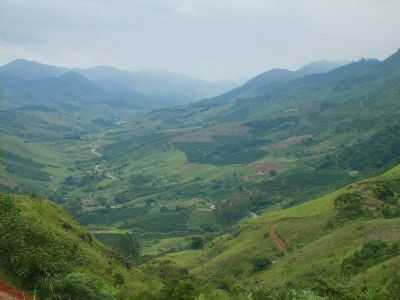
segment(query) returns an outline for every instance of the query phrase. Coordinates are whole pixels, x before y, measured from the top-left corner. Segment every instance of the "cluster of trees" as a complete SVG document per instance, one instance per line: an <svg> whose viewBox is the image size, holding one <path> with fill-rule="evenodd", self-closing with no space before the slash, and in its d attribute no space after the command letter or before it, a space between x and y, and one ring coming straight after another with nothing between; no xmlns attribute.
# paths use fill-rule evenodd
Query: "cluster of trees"
<svg viewBox="0 0 400 300"><path fill-rule="evenodd" d="M380 131L366 140L361 140L354 144L340 149L334 154L326 156L320 163L320 168L328 168L339 167L339 168L356 170L364 172L371 172L383 169L391 166L399 162L400 152L400 137L398 133L400 129L400 124L396 124L396 125L384 128Z"/></svg>
<svg viewBox="0 0 400 300"><path fill-rule="evenodd" d="M334 203L337 213L337 219L352 219L364 216L370 216L390 218L400 217L400 202L396 192L395 193L390 182L383 182L381 183L377 183L372 186L372 192L375 194L376 208L371 209L366 202L365 196L358 192L353 192L342 194L335 199ZM400 187L400 183L396 182L394 183L396 188Z"/></svg>
<svg viewBox="0 0 400 300"><path fill-rule="evenodd" d="M337 213L337 217L340 218L350 218L348 219L356 218L364 214L363 207L363 198L360 194L356 193L346 193L339 196L335 199L334 203Z"/></svg>
<svg viewBox="0 0 400 300"><path fill-rule="evenodd" d="M97 238L106 245L108 246L118 253L123 257L124 261L128 266L133 263L137 263L141 258L142 246L138 237L131 233L125 233L121 234L117 233L102 233L96 234L96 238Z"/></svg>
<svg viewBox="0 0 400 300"><path fill-rule="evenodd" d="M382 215L386 218L393 218L400 217L400 202L397 193L400 188L400 182L396 181L391 182L387 182L376 184L374 188L374 192L379 200L383 201Z"/></svg>
<svg viewBox="0 0 400 300"><path fill-rule="evenodd" d="M377 240L379 241L370 241L364 244L361 249L356 251L353 255L343 260L342 265L342 269L344 273L351 274L355 274L361 272L370 267L377 264L396 256L400 255L400 243L395 243L391 245L386 242Z"/></svg>
<svg viewBox="0 0 400 300"><path fill-rule="evenodd" d="M249 137L240 137L236 136L234 137L218 137L218 140L211 143L179 143L175 144L177 148L185 153L188 160L193 163L206 164L211 164L219 166L234 164L246 164L257 160L265 156L267 152L257 149L269 142L262 139L257 139Z"/></svg>

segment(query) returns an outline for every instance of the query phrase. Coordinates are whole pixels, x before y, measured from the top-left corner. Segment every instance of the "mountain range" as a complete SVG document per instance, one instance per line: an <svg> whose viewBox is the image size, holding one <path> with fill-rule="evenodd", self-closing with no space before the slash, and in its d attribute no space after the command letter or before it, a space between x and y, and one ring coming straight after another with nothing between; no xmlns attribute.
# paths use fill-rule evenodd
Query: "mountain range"
<svg viewBox="0 0 400 300"><path fill-rule="evenodd" d="M231 81L209 82L201 80L193 79L187 76L165 71L140 71L134 72L122 70L113 67L105 66L99 66L86 69L71 68L67 68L48 65L22 59L18 59L0 67L0 72L3 78L7 76L11 76L15 79L36 82L50 79L63 81L63 75L70 73L75 73L78 81L78 74L81 75L82 85L86 83L83 78L88 79L111 98L122 97L130 101L131 105L160 107L187 103L198 100L202 98L215 96L228 90L239 83Z"/></svg>
<svg viewBox="0 0 400 300"><path fill-rule="evenodd" d="M195 88L203 84L193 84L178 75L120 71L109 67L98 67L91 69L66 69L18 60L0 68L1 111L0 212L0 253L8 259L0 260L0 276L18 287L47 299L222 300L332 299L347 300L375 299L390 300L398 298L400 282L398 271L400 264L400 135L400 50L383 60L363 59L348 64L316 62L294 71L276 69L260 74L238 87L214 97L196 95ZM178 101L179 95L186 100L189 94L199 101ZM81 225L77 224L63 209L68 210Z"/></svg>

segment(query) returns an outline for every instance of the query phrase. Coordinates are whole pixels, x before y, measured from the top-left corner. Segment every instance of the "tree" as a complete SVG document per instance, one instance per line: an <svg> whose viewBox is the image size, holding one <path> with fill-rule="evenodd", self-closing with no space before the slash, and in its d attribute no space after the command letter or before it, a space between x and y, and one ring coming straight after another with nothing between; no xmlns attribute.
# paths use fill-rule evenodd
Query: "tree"
<svg viewBox="0 0 400 300"><path fill-rule="evenodd" d="M395 274L392 280L391 279L386 290L387 298L390 299L395 300L399 300L400 298L400 274L398 273L396 274Z"/></svg>
<svg viewBox="0 0 400 300"><path fill-rule="evenodd" d="M202 237L192 237L191 246L190 246L192 250L196 250L201 249L204 247L204 241Z"/></svg>
<svg viewBox="0 0 400 300"><path fill-rule="evenodd" d="M253 268L255 272L259 272L265 270L273 264L269 258L258 258L254 260L253 264Z"/></svg>
<svg viewBox="0 0 400 300"><path fill-rule="evenodd" d="M124 284L125 282L125 277L120 273L116 273L113 275L114 283L118 286L120 286Z"/></svg>
<svg viewBox="0 0 400 300"><path fill-rule="evenodd" d="M138 240L132 234L128 233L120 235L120 236L117 242L117 246L120 251L126 258L131 259L137 260L140 256L141 252L141 246Z"/></svg>
<svg viewBox="0 0 400 300"><path fill-rule="evenodd" d="M275 170L271 170L269 173L271 177L275 177L277 175L277 171Z"/></svg>
<svg viewBox="0 0 400 300"><path fill-rule="evenodd" d="M361 195L354 193L347 193L339 196L335 199L334 204L337 211L337 213L339 217L350 218L354 218L359 216L363 214L362 205L362 201L363 199Z"/></svg>

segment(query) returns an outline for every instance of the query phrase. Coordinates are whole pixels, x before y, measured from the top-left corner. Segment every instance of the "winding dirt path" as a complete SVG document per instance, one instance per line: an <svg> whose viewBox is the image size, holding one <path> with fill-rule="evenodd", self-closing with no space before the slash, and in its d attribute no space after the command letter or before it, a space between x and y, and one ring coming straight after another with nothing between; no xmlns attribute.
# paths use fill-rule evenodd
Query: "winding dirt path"
<svg viewBox="0 0 400 300"><path fill-rule="evenodd" d="M4 282L0 281L0 300L34 300L22 292L19 291L9 285Z"/></svg>
<svg viewBox="0 0 400 300"><path fill-rule="evenodd" d="M276 227L275 225L271 225L270 227L269 225L269 233L270 239L274 242L278 249L285 253L289 252L288 251L288 247L286 243L280 238L276 231Z"/></svg>

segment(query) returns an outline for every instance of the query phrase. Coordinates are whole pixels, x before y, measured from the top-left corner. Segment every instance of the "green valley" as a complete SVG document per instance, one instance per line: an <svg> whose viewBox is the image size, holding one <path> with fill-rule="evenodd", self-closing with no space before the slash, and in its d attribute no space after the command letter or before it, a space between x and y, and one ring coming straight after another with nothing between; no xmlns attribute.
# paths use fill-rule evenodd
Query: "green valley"
<svg viewBox="0 0 400 300"><path fill-rule="evenodd" d="M6 0L0 3L0 23L7 35L0 32L0 157L0 300L363 300L400 300L400 50L384 58L397 42L392 36L396 23L394 3L314 3L296 2L276 5L273 1L237 1L214 3L207 1L125 1L112 6L106 1L72 1L68 4L43 2L31 6L19 1L17 6ZM17 25L9 16L25 15ZM359 59L361 50L376 57ZM61 33L63 25L75 34ZM327 44L315 45L315 40L326 40ZM186 68L193 77L179 73ZM336 60L319 60L326 55Z"/></svg>

